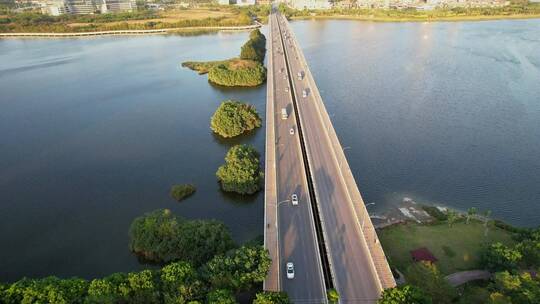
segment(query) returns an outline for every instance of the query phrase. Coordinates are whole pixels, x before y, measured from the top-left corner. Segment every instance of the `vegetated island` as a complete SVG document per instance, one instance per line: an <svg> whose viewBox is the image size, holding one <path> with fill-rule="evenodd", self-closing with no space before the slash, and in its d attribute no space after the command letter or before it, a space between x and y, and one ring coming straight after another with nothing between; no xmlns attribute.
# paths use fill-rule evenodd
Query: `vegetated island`
<svg viewBox="0 0 540 304"><path fill-rule="evenodd" d="M237 248L223 224L213 221L187 221L176 217L168 210L156 210L134 220L130 231L132 238L132 245L142 246L162 261L171 261L160 269L148 269L136 272L124 273L115 273L103 278L97 278L90 281L78 278L62 279L52 276L41 279L32 279L24 278L11 284L0 283L0 303L10 304L31 303L83 303L87 304L116 303L133 303L156 304L170 303L211 304L236 304L238 296L249 294L253 304L291 304L286 293L261 291L260 287L268 272L271 262L268 252L261 244L247 244Z"/></svg>
<svg viewBox="0 0 540 304"><path fill-rule="evenodd" d="M527 1L523 1L515 0L509 5L501 7L472 7L438 8L431 10L416 10L415 8L403 9L378 9L356 8L340 8L313 10L306 9L302 10L293 9L284 4L280 4L279 9L288 19L350 19L383 22L414 22L437 21L467 21L501 19L517 19L540 18L540 3L531 3Z"/></svg>
<svg viewBox="0 0 540 304"><path fill-rule="evenodd" d="M194 61L183 62L181 66L189 68L201 74L208 74L208 80L213 83L224 86L243 86L247 87L261 85L266 79L266 69L263 65L266 49L266 37L257 29L250 33L250 39L242 46L239 58L233 58L226 60L200 62Z"/></svg>
<svg viewBox="0 0 540 304"><path fill-rule="evenodd" d="M221 104L211 118L210 127L215 133L225 138L235 137L244 133L252 130L261 126L262 122L260 117L256 109L253 105L232 100L228 100L221 103Z"/></svg>
<svg viewBox="0 0 540 304"><path fill-rule="evenodd" d="M264 175L260 168L260 156L253 146L245 145L236 145L229 150L225 158L225 164L219 167L216 173L217 177L222 189L227 192L233 192L244 195L247 194L252 194L260 190L262 186Z"/></svg>
<svg viewBox="0 0 540 304"><path fill-rule="evenodd" d="M181 184L177 185L173 185L170 190L170 193L171 197L180 202L181 201L190 196L194 194L196 190L195 186L191 184Z"/></svg>
<svg viewBox="0 0 540 304"><path fill-rule="evenodd" d="M378 304L404 304L408 303L429 304L436 303L447 304L490 303L527 304L540 303L540 276L534 274L540 269L540 228L533 229L513 227L501 221L488 219L490 212L477 216L475 208L470 208L464 215L452 210L444 212L436 208L426 207L425 211L434 218L433 222L422 224L408 222L382 228L378 233L381 242L389 262L395 273L396 269L404 274L405 285L385 290ZM451 283L447 276L454 273L476 270L487 275L487 279L464 284ZM412 257L414 251L423 251L421 255L415 261Z"/></svg>

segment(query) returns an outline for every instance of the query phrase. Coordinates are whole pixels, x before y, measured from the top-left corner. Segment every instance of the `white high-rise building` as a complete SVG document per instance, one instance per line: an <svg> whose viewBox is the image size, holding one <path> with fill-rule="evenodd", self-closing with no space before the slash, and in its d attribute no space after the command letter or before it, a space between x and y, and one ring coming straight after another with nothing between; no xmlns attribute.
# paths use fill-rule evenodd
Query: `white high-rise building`
<svg viewBox="0 0 540 304"><path fill-rule="evenodd" d="M136 0L44 0L42 3L42 12L50 15L73 14L85 14L104 13L128 11L133 11L137 9Z"/></svg>

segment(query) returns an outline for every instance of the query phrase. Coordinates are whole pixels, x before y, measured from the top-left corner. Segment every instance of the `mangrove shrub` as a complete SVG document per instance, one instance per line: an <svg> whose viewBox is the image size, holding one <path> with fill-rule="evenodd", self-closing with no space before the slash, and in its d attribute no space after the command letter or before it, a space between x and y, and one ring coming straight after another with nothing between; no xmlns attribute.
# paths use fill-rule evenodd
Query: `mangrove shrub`
<svg viewBox="0 0 540 304"><path fill-rule="evenodd" d="M263 174L260 169L259 153L251 146L245 145L236 145L229 150L225 158L225 164L220 167L216 173L217 177L220 182L223 191L234 192L241 194L252 194L261 189L263 178Z"/></svg>
<svg viewBox="0 0 540 304"><path fill-rule="evenodd" d="M231 100L222 102L212 117L210 125L212 130L223 137L227 138L237 136L247 131L249 131L261 126L261 119L255 107L252 105Z"/></svg>

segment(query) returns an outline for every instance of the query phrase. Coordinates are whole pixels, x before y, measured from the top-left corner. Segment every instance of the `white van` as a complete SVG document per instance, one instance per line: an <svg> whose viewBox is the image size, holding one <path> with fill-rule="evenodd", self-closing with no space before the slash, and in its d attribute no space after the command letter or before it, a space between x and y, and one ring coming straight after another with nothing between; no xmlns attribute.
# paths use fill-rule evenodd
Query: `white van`
<svg viewBox="0 0 540 304"><path fill-rule="evenodd" d="M288 114L286 108L282 108L281 111L281 116L283 120L287 119L288 118Z"/></svg>

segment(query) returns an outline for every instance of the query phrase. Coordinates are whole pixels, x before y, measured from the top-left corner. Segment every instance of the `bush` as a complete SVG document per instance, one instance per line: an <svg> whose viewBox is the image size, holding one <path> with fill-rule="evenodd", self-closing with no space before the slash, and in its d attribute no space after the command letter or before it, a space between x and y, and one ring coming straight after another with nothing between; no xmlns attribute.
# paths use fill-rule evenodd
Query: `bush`
<svg viewBox="0 0 540 304"><path fill-rule="evenodd" d="M258 62L254 61L250 61L243 67L237 67L231 66L231 63L224 63L213 66L208 73L208 78L210 82L224 86L256 86L262 84L266 79L266 68Z"/></svg>
<svg viewBox="0 0 540 304"><path fill-rule="evenodd" d="M195 220L189 221L177 218L170 211L166 210L157 210L137 218L132 223L129 231L130 239L130 249L138 255L155 262L168 262L181 260L190 262L194 265L198 266L209 260L215 255L222 254L235 247L228 229L222 223L211 220Z"/></svg>
<svg viewBox="0 0 540 304"><path fill-rule="evenodd" d="M437 208L433 206L430 206L422 205L422 209L428 213L428 214L434 218L439 221L446 221L448 218L448 216Z"/></svg>
<svg viewBox="0 0 540 304"><path fill-rule="evenodd" d="M385 289L377 303L380 304L431 304L432 302L430 298L421 290L417 287L409 285Z"/></svg>
<svg viewBox="0 0 540 304"><path fill-rule="evenodd" d="M263 282L271 264L271 260L268 251L262 246L257 246L251 247L244 246L227 255L220 255L215 257L205 265L204 272L206 277L212 286L219 288L229 289L235 291L240 291L247 290L253 287L255 283L259 283Z"/></svg>
<svg viewBox="0 0 540 304"><path fill-rule="evenodd" d="M512 270L516 268L519 262L522 258L521 253L517 250L508 247L499 242L488 245L484 248L481 254L481 265L487 269L493 272L507 270Z"/></svg>
<svg viewBox="0 0 540 304"><path fill-rule="evenodd" d="M232 137L237 136L245 132L252 130L261 126L261 119L255 107L254 106L236 101L229 100L222 103L211 118L211 129L216 133L223 137Z"/></svg>
<svg viewBox="0 0 540 304"><path fill-rule="evenodd" d="M408 268L405 276L408 283L417 287L421 290L433 300L433 303L443 304L452 303L453 299L457 297L457 293L456 291L441 274L435 265L427 262L417 262Z"/></svg>
<svg viewBox="0 0 540 304"><path fill-rule="evenodd" d="M261 189L263 178L263 174L260 169L259 153L251 146L245 145L236 145L229 150L225 158L226 163L217 170L216 174L223 190L229 192L235 192L241 194L253 194Z"/></svg>
<svg viewBox="0 0 540 304"><path fill-rule="evenodd" d="M264 35L257 29L250 33L250 39L241 47L241 51L240 58L246 60L250 60L257 61L263 63L266 51L266 39Z"/></svg>
<svg viewBox="0 0 540 304"><path fill-rule="evenodd" d="M182 184L178 185L173 185L171 188L170 193L171 197L178 201L180 201L188 197L193 194L196 190L195 186L191 184Z"/></svg>
<svg viewBox="0 0 540 304"><path fill-rule="evenodd" d="M292 303L289 299L288 295L284 292L264 291L256 294L256 298L253 302L253 304L290 304Z"/></svg>

